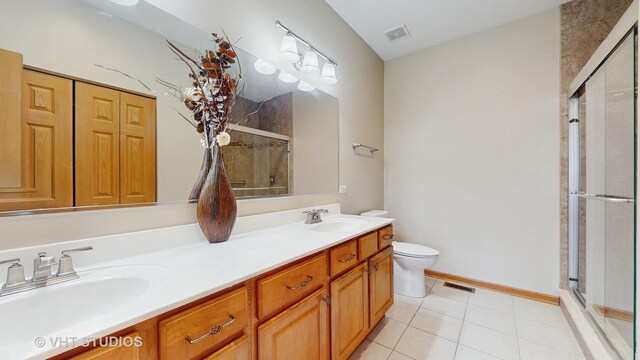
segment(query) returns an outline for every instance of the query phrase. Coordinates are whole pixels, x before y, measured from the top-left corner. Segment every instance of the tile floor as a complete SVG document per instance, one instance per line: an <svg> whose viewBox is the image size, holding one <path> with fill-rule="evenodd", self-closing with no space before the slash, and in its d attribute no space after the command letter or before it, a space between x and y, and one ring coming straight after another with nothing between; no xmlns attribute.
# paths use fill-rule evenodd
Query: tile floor
<svg viewBox="0 0 640 360"><path fill-rule="evenodd" d="M396 295L394 304L385 317L353 355L351 359L392 360L412 359L421 360L580 360L585 359L574 336L559 307L477 288L475 295L460 290L444 287L442 281L425 278L429 291L427 297L417 299Z"/></svg>

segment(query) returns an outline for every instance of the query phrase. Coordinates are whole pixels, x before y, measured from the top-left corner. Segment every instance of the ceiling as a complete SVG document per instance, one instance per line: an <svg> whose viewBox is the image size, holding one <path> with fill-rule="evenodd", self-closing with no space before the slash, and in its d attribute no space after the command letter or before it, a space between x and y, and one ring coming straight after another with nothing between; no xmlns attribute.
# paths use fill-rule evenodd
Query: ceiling
<svg viewBox="0 0 640 360"><path fill-rule="evenodd" d="M325 0L369 45L385 61L456 39L554 8L569 0ZM387 39L384 33L402 24L406 25L412 36L391 42Z"/></svg>

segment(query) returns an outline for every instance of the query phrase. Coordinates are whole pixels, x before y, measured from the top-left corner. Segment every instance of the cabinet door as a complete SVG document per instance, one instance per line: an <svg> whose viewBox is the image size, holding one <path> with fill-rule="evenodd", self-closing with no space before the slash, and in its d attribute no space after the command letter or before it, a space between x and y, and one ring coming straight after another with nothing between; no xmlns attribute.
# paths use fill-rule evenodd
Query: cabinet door
<svg viewBox="0 0 640 360"><path fill-rule="evenodd" d="M75 108L75 166L76 206L120 204L120 186L119 182L120 162L119 148L120 118L120 95L118 91L76 81Z"/></svg>
<svg viewBox="0 0 640 360"><path fill-rule="evenodd" d="M390 247L378 254L369 260L369 266L371 270L370 283L370 323L372 327L381 319L392 305L394 297L393 280L393 249Z"/></svg>
<svg viewBox="0 0 640 360"><path fill-rule="evenodd" d="M73 165L72 142L73 137L72 120L72 82L66 79L22 69L22 58L20 54L0 50L0 65L3 69L0 79L0 211L64 207L73 206Z"/></svg>
<svg viewBox="0 0 640 360"><path fill-rule="evenodd" d="M327 293L326 289L321 289L258 327L258 358L262 360L272 360L276 359L287 360L291 359L302 360L317 360L329 358L329 313L326 301Z"/></svg>
<svg viewBox="0 0 640 360"><path fill-rule="evenodd" d="M210 355L203 359L205 360L250 360L249 346L248 335L245 335L240 338L232 342L221 349Z"/></svg>
<svg viewBox="0 0 640 360"><path fill-rule="evenodd" d="M143 360L141 353L141 347L133 345L130 343L122 342L124 343L116 346L110 346L98 347L69 358L69 360L125 360L123 359L132 360ZM138 332L133 332L122 338L134 339L140 336ZM144 343L142 343L143 347Z"/></svg>
<svg viewBox="0 0 640 360"><path fill-rule="evenodd" d="M156 198L156 105L155 100L140 96L121 92L120 97L120 202L124 204L132 203L155 202Z"/></svg>
<svg viewBox="0 0 640 360"><path fill-rule="evenodd" d="M331 283L331 331L332 359L347 359L367 335L369 328L368 271L368 263L363 263L351 271Z"/></svg>

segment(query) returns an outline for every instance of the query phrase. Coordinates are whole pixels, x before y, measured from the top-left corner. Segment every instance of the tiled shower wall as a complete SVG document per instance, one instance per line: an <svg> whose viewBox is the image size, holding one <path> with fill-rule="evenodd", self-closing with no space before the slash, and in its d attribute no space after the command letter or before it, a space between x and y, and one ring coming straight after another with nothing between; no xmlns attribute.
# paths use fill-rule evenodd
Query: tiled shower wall
<svg viewBox="0 0 640 360"><path fill-rule="evenodd" d="M606 37L633 0L574 0L561 6L561 66L560 113L560 156L561 162L560 177L560 288L568 288L568 107L568 87L577 74L586 63L600 44Z"/></svg>

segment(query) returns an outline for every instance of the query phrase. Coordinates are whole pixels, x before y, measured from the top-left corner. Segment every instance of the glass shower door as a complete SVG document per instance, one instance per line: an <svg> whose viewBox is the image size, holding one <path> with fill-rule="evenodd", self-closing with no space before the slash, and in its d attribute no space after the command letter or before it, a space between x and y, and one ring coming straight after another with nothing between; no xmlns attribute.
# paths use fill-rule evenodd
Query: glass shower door
<svg viewBox="0 0 640 360"><path fill-rule="evenodd" d="M635 37L632 33L620 45L592 77L587 82L580 103L580 128L582 144L580 154L582 166L580 180L579 205L580 220L579 228L580 240L578 289L585 302L585 308L615 352L623 359L633 359L634 339L634 287L635 259L634 255L635 233L634 224L635 210Z"/></svg>

